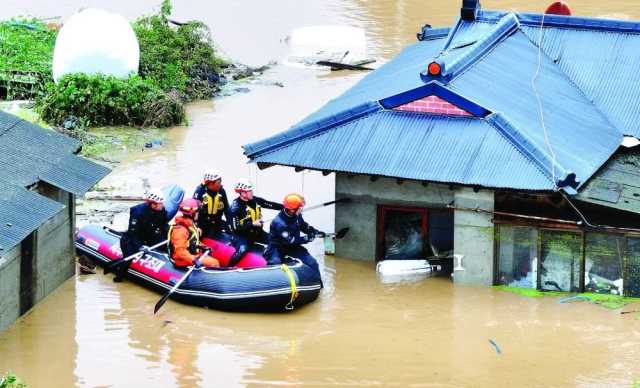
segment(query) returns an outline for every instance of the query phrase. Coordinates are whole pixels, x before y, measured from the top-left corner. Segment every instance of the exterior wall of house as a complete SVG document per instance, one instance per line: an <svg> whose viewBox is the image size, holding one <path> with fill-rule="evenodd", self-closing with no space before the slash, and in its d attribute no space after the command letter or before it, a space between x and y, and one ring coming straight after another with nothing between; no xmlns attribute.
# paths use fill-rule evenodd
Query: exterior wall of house
<svg viewBox="0 0 640 388"><path fill-rule="evenodd" d="M73 195L63 190L40 181L37 188L40 194L63 204L66 208L38 228L36 241L35 280L35 304L53 291L65 281L75 274L75 263L73 239L75 214L75 199Z"/></svg>
<svg viewBox="0 0 640 388"><path fill-rule="evenodd" d="M491 285L493 281L494 253L494 227L491 214L484 212L477 212L465 210L456 210L454 214L454 255L456 255L456 267L460 259L463 270L454 270L453 278L456 283L480 285ZM455 193L455 202L456 208L467 208L494 211L494 193L490 191L483 191L476 192L468 188L458 188Z"/></svg>
<svg viewBox="0 0 640 388"><path fill-rule="evenodd" d="M491 211L494 207L494 192L484 190L477 192L471 189L463 188L450 189L448 185L434 184L424 185L418 182L406 181L401 184L395 179L383 178L373 181L367 176L350 176L346 174L336 174L336 198L351 198L352 202L336 204L335 230L347 227L351 228L347 239L336 240L336 255L347 258L371 261L376 259L377 219L377 206L382 205L424 208L444 208L453 202L458 207L478 208ZM454 271L455 283L489 285L493 282L494 244L494 230L490 214L458 210L454 211L454 255L461 255L464 270Z"/></svg>
<svg viewBox="0 0 640 388"><path fill-rule="evenodd" d="M336 240L336 255L343 257L361 260L374 261L376 256L377 218L377 205L385 205L430 208L444 208L454 200L454 192L445 185L429 184L425 186L418 182L408 181L398 184L396 179L382 178L372 182L368 176L349 176L345 174L336 174L336 198L351 198L353 202L336 204L336 230L346 227L351 228L347 239Z"/></svg>
<svg viewBox="0 0 640 388"><path fill-rule="evenodd" d="M20 316L20 277L21 247L18 245L0 256L0 331L4 330Z"/></svg>
<svg viewBox="0 0 640 388"><path fill-rule="evenodd" d="M0 257L0 331L6 328L20 316L52 292L75 273L75 264L73 240L75 213L75 199L73 195L65 191L49 185L40 185L37 189L40 194L65 204L66 208L44 223L21 243ZM32 252L31 256L26 252Z"/></svg>

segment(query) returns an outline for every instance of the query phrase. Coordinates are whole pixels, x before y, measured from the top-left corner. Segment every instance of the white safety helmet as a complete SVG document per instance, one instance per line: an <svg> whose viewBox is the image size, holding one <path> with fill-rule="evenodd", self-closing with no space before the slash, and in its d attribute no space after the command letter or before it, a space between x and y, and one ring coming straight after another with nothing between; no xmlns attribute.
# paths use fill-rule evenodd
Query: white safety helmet
<svg viewBox="0 0 640 388"><path fill-rule="evenodd" d="M253 190L253 186L252 182L247 179L244 179L240 180L236 183L235 188L236 193L238 193L246 191L251 191Z"/></svg>
<svg viewBox="0 0 640 388"><path fill-rule="evenodd" d="M218 170L212 170L214 169L210 170L206 170L203 175L203 178L204 182L212 181L211 182L218 180L223 178Z"/></svg>
<svg viewBox="0 0 640 388"><path fill-rule="evenodd" d="M162 190L155 188L147 190L146 190L142 198L146 201L154 202L159 203L163 203L164 201L164 194Z"/></svg>

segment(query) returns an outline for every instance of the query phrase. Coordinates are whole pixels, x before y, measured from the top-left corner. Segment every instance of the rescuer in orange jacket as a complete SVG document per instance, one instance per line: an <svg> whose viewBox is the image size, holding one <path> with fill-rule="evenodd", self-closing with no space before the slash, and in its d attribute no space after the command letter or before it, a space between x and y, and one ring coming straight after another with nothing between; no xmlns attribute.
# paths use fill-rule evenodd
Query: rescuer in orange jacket
<svg viewBox="0 0 640 388"><path fill-rule="evenodd" d="M195 219L198 213L200 204L196 199L186 199L181 203L179 208L180 212L169 229L169 253L172 261L176 267L187 267L193 265L197 267L203 266L208 268L220 266L218 260L208 255L202 255L200 240L201 231L195 226Z"/></svg>

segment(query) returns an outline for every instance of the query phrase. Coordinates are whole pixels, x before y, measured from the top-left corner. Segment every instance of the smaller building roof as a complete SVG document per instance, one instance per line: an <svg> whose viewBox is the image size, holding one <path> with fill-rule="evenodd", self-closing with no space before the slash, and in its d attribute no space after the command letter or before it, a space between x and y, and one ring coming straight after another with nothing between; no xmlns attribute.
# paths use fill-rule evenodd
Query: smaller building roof
<svg viewBox="0 0 640 388"><path fill-rule="evenodd" d="M0 112L0 177L0 248L0 256L19 243L29 234L64 208L65 206L27 189L29 187L41 181L76 195L83 195L111 170L105 167L76 155L80 150L81 144L77 141L54 131L45 129L4 112Z"/></svg>

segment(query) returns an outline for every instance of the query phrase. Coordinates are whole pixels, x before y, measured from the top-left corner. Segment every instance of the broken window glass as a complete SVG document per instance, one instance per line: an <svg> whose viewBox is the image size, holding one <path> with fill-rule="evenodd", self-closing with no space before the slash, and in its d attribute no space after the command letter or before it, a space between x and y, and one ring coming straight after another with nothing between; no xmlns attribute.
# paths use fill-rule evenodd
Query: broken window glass
<svg viewBox="0 0 640 388"><path fill-rule="evenodd" d="M499 225L499 254L498 273L496 281L499 284L523 288L536 288L537 284L537 261L536 256L538 231L534 228Z"/></svg>
<svg viewBox="0 0 640 388"><path fill-rule="evenodd" d="M640 237L629 237L627 240L627 248L628 248L626 260L625 277L625 296L640 297Z"/></svg>
<svg viewBox="0 0 640 388"><path fill-rule="evenodd" d="M565 291L578 292L580 289L580 274L582 255L582 237L579 233L543 230L540 231L541 243L541 248L540 257L541 261L540 276L540 289L552 291Z"/></svg>
<svg viewBox="0 0 640 388"><path fill-rule="evenodd" d="M384 226L383 247L384 259L415 259L424 258L424 252L425 240L422 226L424 221L424 212L418 212L384 209Z"/></svg>
<svg viewBox="0 0 640 388"><path fill-rule="evenodd" d="M453 237L454 233L453 226L453 212L446 210L432 210L430 209L428 213L428 237L432 256L450 256L453 251Z"/></svg>
<svg viewBox="0 0 640 388"><path fill-rule="evenodd" d="M586 236L585 286L585 290L589 292L608 294L623 295L623 290L622 267L625 242L623 236L613 234L589 233Z"/></svg>

